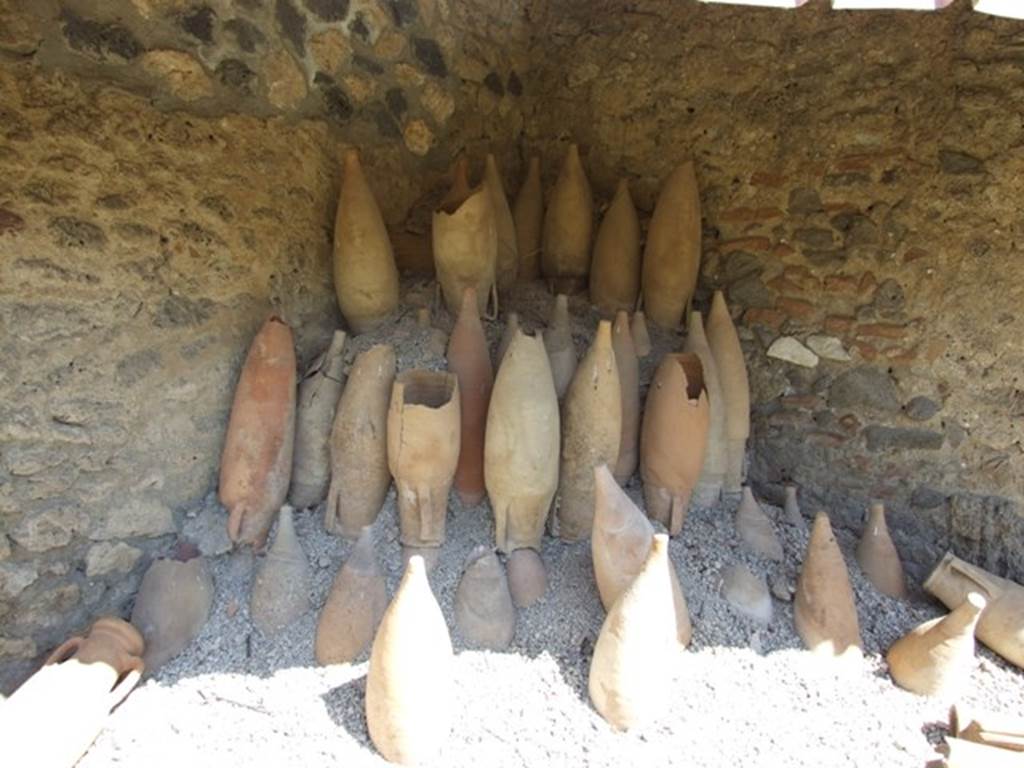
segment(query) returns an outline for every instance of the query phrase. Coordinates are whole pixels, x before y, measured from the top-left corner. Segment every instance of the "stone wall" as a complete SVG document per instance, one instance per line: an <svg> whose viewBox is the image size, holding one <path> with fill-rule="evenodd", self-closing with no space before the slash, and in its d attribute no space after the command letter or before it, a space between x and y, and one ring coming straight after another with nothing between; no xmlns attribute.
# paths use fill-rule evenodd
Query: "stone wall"
<svg viewBox="0 0 1024 768"><path fill-rule="evenodd" d="M724 288L739 325L750 368L754 403L751 476L761 492L773 497L788 478L801 484L805 506L822 505L842 524L859 531L862 511L872 496L887 501L897 541L915 576L924 573L946 546L998 572L1024 578L1024 528L1020 515L1024 472L1021 371L1024 367L1022 224L1019 205L1024 193L1021 104L1024 100L1024 25L971 12L966 2L941 13L833 12L818 4L789 12L661 0L553 2L532 9L536 25L527 144L541 153L552 176L570 136L580 143L598 200L608 201L618 176L628 176L642 216L650 216L660 181L679 160L695 158L703 200L704 259L698 303L705 306L711 289Z"/></svg>

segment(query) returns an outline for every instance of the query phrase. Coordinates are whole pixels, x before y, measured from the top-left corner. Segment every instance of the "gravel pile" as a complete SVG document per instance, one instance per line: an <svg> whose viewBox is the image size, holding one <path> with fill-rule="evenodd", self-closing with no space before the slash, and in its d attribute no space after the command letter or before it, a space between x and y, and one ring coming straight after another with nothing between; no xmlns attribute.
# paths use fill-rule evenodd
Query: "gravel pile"
<svg viewBox="0 0 1024 768"><path fill-rule="evenodd" d="M588 665L604 614L593 579L589 541L568 546L546 538L542 555L549 574L549 591L539 603L519 612L514 645L504 654L467 650L453 622L453 598L463 566L474 546L494 540L490 507L463 508L453 494L448 521L448 539L430 581L447 620L455 649L455 713L450 739L435 764L449 768L461 766L630 765L728 766L743 765L828 766L919 766L935 758L950 702L914 696L891 684L881 653L912 626L945 611L915 589L907 603L881 596L864 580L853 558L854 539L838 529L856 597L866 657L843 670L816 663L795 635L790 594L794 590L808 532L785 524L781 510L765 505L784 545L785 561L776 564L743 551L733 528L733 504L692 511L670 551L686 595L694 628L693 643L664 674L673 678L673 699L656 723L627 735L613 732L588 703ZM357 664L317 667L313 653L316 619L335 574L353 545L324 532L322 507L296 514L296 526L313 571L313 611L275 637L264 636L248 619L248 599L255 557L249 552L229 552L221 532L226 516L212 497L190 514L186 530L210 556L217 591L209 623L189 648L142 684L117 711L80 766L345 765L386 765L369 742L364 715L366 653ZM964 702L1010 713L1024 712L1022 673L980 647ZM767 627L741 616L720 597L721 572L732 563L743 563L772 584L774 615ZM430 330L417 328L412 309L388 333L398 352L399 368L443 365L443 354L431 349ZM393 489L374 529L378 555L392 593L400 580L402 564ZM515 298L525 327L536 328L546 314L548 297L533 293ZM647 382L655 360L679 339L654 335L655 350L642 367ZM581 352L592 332L594 316L580 313L575 322ZM351 352L380 340L371 335L355 338ZM626 490L641 504L637 478ZM494 322L487 331L495 344L502 328ZM437 323L450 329L450 317Z"/></svg>

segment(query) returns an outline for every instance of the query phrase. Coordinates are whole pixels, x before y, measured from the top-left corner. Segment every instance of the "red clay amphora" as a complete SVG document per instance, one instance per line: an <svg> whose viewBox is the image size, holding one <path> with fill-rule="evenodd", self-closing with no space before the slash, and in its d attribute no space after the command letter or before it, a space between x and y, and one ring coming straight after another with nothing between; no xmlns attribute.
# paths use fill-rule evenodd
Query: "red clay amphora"
<svg viewBox="0 0 1024 768"><path fill-rule="evenodd" d="M559 293L555 298L548 324L543 336L543 341L549 359L550 367L558 399L562 401L571 382L577 366L576 352L572 337L568 306L568 296Z"/></svg>
<svg viewBox="0 0 1024 768"><path fill-rule="evenodd" d="M278 316L271 316L264 323L250 346L235 392L221 459L219 499L229 512L228 533L233 542L262 547L277 511L284 502L288 489L292 467L295 426L296 389L296 361L291 328Z"/></svg>
<svg viewBox="0 0 1024 768"><path fill-rule="evenodd" d="M677 167L663 185L648 229L643 258L642 281L643 305L649 319L661 328L674 329L679 325L694 293L700 268L701 242L701 218L699 194L693 163L688 161Z"/></svg>
<svg viewBox="0 0 1024 768"><path fill-rule="evenodd" d="M519 261L515 226L511 210L508 203L499 171L493 154L488 153L486 157L483 184L490 195L494 213L497 242L496 279L499 290L506 293L516 281Z"/></svg>
<svg viewBox="0 0 1024 768"><path fill-rule="evenodd" d="M589 285L590 301L604 317L613 317L618 310L630 311L635 307L639 291L640 275L640 226L626 179L621 179L614 197L601 222L595 239Z"/></svg>
<svg viewBox="0 0 1024 768"><path fill-rule="evenodd" d="M1020 668L1024 668L1024 587L1012 581L999 577L956 557L951 553L947 553L924 583L924 589L944 603L949 608L954 609L965 600L968 593L977 592L987 599L987 604L978 623L976 633L978 639L992 650Z"/></svg>
<svg viewBox="0 0 1024 768"><path fill-rule="evenodd" d="M388 406L395 376L396 360L393 348L388 345L377 345L357 355L337 407L330 439L331 477L325 513L325 529L348 539L358 538L364 526L372 524L378 516L391 482L387 457L387 422Z"/></svg>
<svg viewBox="0 0 1024 768"><path fill-rule="evenodd" d="M542 264L543 274L555 293L578 293L586 287L591 255L591 239L593 223L593 203L591 189L580 159L577 144L570 144L555 185L550 194L544 220Z"/></svg>
<svg viewBox="0 0 1024 768"><path fill-rule="evenodd" d="M534 156L530 159L527 173L514 204L513 215L516 233L517 250L519 259L519 278L523 280L535 280L540 277L541 241L544 214L539 157Z"/></svg>
<svg viewBox="0 0 1024 768"><path fill-rule="evenodd" d="M693 311L690 315L687 337L683 347L684 352L697 355L702 365L709 403L709 423L707 440L701 473L693 495L694 502L702 506L712 506L720 499L727 462L727 449L725 427L725 407L719 374L705 334L701 312Z"/></svg>
<svg viewBox="0 0 1024 768"><path fill-rule="evenodd" d="M275 540L257 569L252 585L250 605L250 616L254 624L266 633L274 633L283 629L299 618L310 609L310 584L311 578L309 564L294 527L292 507L284 506L280 512Z"/></svg>
<svg viewBox="0 0 1024 768"><path fill-rule="evenodd" d="M883 504L876 502L871 505L861 540L856 551L856 557L866 577L880 592L894 598L903 598L907 595L904 571L899 555L888 531Z"/></svg>
<svg viewBox="0 0 1024 768"><path fill-rule="evenodd" d="M351 149L344 154L344 173L335 222L333 271L335 288L341 312L355 335L376 328L397 310L399 298L399 281L391 243L378 205L363 173L357 150Z"/></svg>
<svg viewBox="0 0 1024 768"><path fill-rule="evenodd" d="M435 271L446 307L452 315L458 315L465 287L472 287L476 289L479 312L485 313L488 299L496 294L497 256L498 243L494 207L487 186L481 186L457 205L453 202L434 211L432 221L432 236Z"/></svg>
<svg viewBox="0 0 1024 768"><path fill-rule="evenodd" d="M214 595L214 583L206 560L200 556L184 562L171 559L157 559L147 569L135 599L131 621L145 639L144 660L148 671L153 672L184 650L203 628L208 618Z"/></svg>
<svg viewBox="0 0 1024 768"><path fill-rule="evenodd" d="M315 642L315 657L321 665L350 663L356 660L372 641L388 603L388 596L385 581L378 564L373 542L372 527L366 526L334 580L318 620Z"/></svg>
<svg viewBox="0 0 1024 768"><path fill-rule="evenodd" d="M330 346L312 364L299 384L295 442L289 501L294 508L303 509L320 503L326 496L330 479L330 435L338 402L344 383L342 354L346 336L343 331L335 331Z"/></svg>
<svg viewBox="0 0 1024 768"><path fill-rule="evenodd" d="M463 639L472 647L498 651L506 649L511 643L514 636L516 615L504 568L492 549L480 544L469 556L455 595L455 619Z"/></svg>
<svg viewBox="0 0 1024 768"><path fill-rule="evenodd" d="M618 458L613 471L616 482L625 485L636 470L639 460L640 404L639 387L639 363L635 350L629 325L628 315L623 309L616 314L612 335L612 344L619 376L621 405L621 429Z"/></svg>
<svg viewBox="0 0 1024 768"><path fill-rule="evenodd" d="M726 464L723 486L723 493L740 493L744 474L746 442L750 432L750 396L747 372L743 353L735 327L721 291L715 291L706 326L706 335L717 369L721 385L725 411Z"/></svg>
<svg viewBox="0 0 1024 768"><path fill-rule="evenodd" d="M458 380L461 406L460 413L461 432L459 457L454 479L454 486L464 505L473 506L483 500L485 494L484 473L484 446L487 415L494 378L487 341L479 316L474 287L465 288L461 310L449 340L447 353L448 367Z"/></svg>
<svg viewBox="0 0 1024 768"><path fill-rule="evenodd" d="M108 715L131 691L140 679L144 666L142 658L144 643L142 636L131 624L115 617L105 617L96 621L87 637L72 637L53 652L42 667L5 701L0 700L0 723L4 736L5 764L31 766L35 768L71 768L88 749L103 728Z"/></svg>
<svg viewBox="0 0 1024 768"><path fill-rule="evenodd" d="M556 525L558 537L570 542L588 538L591 532L594 510L594 468L602 464L616 465L621 435L621 390L612 342L610 321L601 320L590 348L574 374L565 401Z"/></svg>
<svg viewBox="0 0 1024 768"><path fill-rule="evenodd" d="M689 508L690 497L700 475L706 444L710 413L708 398L699 357L688 354L669 354L664 357L655 374L648 392L641 433L640 468L648 516L664 525L673 536L680 532Z"/></svg>
<svg viewBox="0 0 1024 768"><path fill-rule="evenodd" d="M387 761L408 765L433 759L448 740L452 724L453 683L452 679L453 653L450 637L444 618L431 590L422 558L415 556L409 559L403 579L380 624L373 642L366 685L366 715L369 734L376 748Z"/></svg>
<svg viewBox="0 0 1024 768"><path fill-rule="evenodd" d="M440 547L444 540L448 495L454 477L460 450L460 393L457 377L450 373L415 369L402 372L396 378L392 391L387 420L388 465L396 483L400 521L400 538L403 546L417 548Z"/></svg>

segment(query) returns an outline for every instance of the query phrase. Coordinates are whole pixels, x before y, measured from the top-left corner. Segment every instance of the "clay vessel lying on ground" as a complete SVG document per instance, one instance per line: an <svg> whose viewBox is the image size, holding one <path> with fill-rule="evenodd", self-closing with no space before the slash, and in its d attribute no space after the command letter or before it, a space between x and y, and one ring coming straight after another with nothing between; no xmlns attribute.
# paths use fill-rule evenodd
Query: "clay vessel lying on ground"
<svg viewBox="0 0 1024 768"><path fill-rule="evenodd" d="M477 310L475 290L467 287L464 294L462 308L450 338L447 352L448 368L458 379L460 398L460 450L453 484L464 505L472 506L482 502L485 492L483 462L486 421L493 383L493 373L487 341Z"/></svg>
<svg viewBox="0 0 1024 768"><path fill-rule="evenodd" d="M593 202L590 186L580 159L577 144L570 144L555 185L550 194L544 220L542 254L542 271L554 293L578 293L586 287L591 255L590 247L593 222Z"/></svg>
<svg viewBox="0 0 1024 768"><path fill-rule="evenodd" d="M389 407L387 425L388 464L396 485L399 511L401 544L408 547L440 547L444 540L448 496L457 464L460 450L460 392L456 376L450 373L414 369L402 372L395 378Z"/></svg>
<svg viewBox="0 0 1024 768"><path fill-rule="evenodd" d="M569 542L587 538L591 532L594 510L594 468L602 464L614 466L617 460L621 431L621 394L617 367L611 339L611 323L602 320L589 350L577 369L566 395L564 415L556 524L558 537Z"/></svg>
<svg viewBox="0 0 1024 768"><path fill-rule="evenodd" d="M631 332L633 337L635 350L639 358L644 358L650 353L652 348L646 322L645 314L642 310L638 310L633 315L631 321Z"/></svg>
<svg viewBox="0 0 1024 768"><path fill-rule="evenodd" d="M890 536L886 523L884 507L881 503L872 503L860 542L856 552L856 557L866 577L882 593L895 598L901 598L906 596L905 576L898 552Z"/></svg>
<svg viewBox="0 0 1024 768"><path fill-rule="evenodd" d="M250 616L254 624L264 632L271 633L280 631L305 614L310 608L310 571L307 559L294 528L292 507L284 506L280 512L275 540L266 555L258 566L251 590Z"/></svg>
<svg viewBox="0 0 1024 768"><path fill-rule="evenodd" d="M391 243L378 205L363 173L357 150L351 149L344 154L344 176L341 187L335 222L333 267L335 288L341 312L355 335L377 328L397 310L399 298L399 281Z"/></svg>
<svg viewBox="0 0 1024 768"><path fill-rule="evenodd" d="M104 617L97 620L86 637L72 637L55 650L40 669L6 700L0 700L0 723L4 737L4 750L8 764L38 768L71 768L87 750L104 727L108 715L132 690L138 682L144 668L142 657L144 646L143 638L131 624L114 617Z"/></svg>
<svg viewBox="0 0 1024 768"><path fill-rule="evenodd" d="M589 286L590 300L603 316L612 317L620 310L630 311L635 307L639 293L640 273L640 226L626 180L621 178L614 197L601 222L595 239Z"/></svg>
<svg viewBox="0 0 1024 768"><path fill-rule="evenodd" d="M507 293L516 280L518 271L518 261L516 229L493 153L488 153L486 157L483 184L490 195L495 218L495 224L497 240L496 281L500 291Z"/></svg>
<svg viewBox="0 0 1024 768"><path fill-rule="evenodd" d="M497 249L498 245L495 218L491 197L487 189L481 186L460 204L441 208L433 213L432 226L432 241L436 276L441 289L445 305L452 315L457 315L465 288L472 287L476 289L479 312L484 315L488 299L496 295Z"/></svg>
<svg viewBox="0 0 1024 768"><path fill-rule="evenodd" d="M147 569L136 596L131 618L132 623L142 635L145 641L144 661L149 672L154 672L186 648L202 629L208 618L214 595L214 584L206 559L197 557L184 562L170 559L157 559Z"/></svg>
<svg viewBox="0 0 1024 768"><path fill-rule="evenodd" d="M981 744L969 740L946 736L944 746L940 749L946 756L943 764L947 768L1024 768L1024 756L1019 752Z"/></svg>
<svg viewBox="0 0 1024 768"><path fill-rule="evenodd" d="M514 636L516 615L504 568L493 550L480 544L470 555L457 588L455 599L455 619L464 640L473 647L498 651L506 649L511 643Z"/></svg>
<svg viewBox="0 0 1024 768"><path fill-rule="evenodd" d="M740 493L743 480L746 443L750 430L750 399L749 386L745 362L737 333L721 291L715 291L706 326L706 337L716 365L721 385L725 411L726 468L723 486L723 493Z"/></svg>
<svg viewBox="0 0 1024 768"><path fill-rule="evenodd" d="M318 621L315 642L315 655L319 664L340 664L354 662L372 641L388 603L386 584L379 567L374 547L372 527L366 526L353 549L334 579Z"/></svg>
<svg viewBox="0 0 1024 768"><path fill-rule="evenodd" d="M572 339L568 308L568 298L563 294L559 294L555 299L548 325L543 337L543 342L549 359L550 367L558 399L563 400L577 366L576 350Z"/></svg>
<svg viewBox="0 0 1024 768"><path fill-rule="evenodd" d="M923 623L894 643L885 655L892 678L898 685L917 694L932 696L948 696L958 693L968 681L975 662L974 630L986 602L980 594L971 592L961 605L947 615Z"/></svg>
<svg viewBox="0 0 1024 768"><path fill-rule="evenodd" d="M1007 660L1019 667L1024 668L1024 587L1014 582L999 577L956 557L951 553L947 553L924 583L924 589L952 609L964 601L970 592L979 592L988 602L977 625L976 636L984 644Z"/></svg>
<svg viewBox="0 0 1024 768"><path fill-rule="evenodd" d="M346 336L343 331L335 331L330 346L312 363L299 385L292 473L289 500L292 506L302 509L319 504L326 496L330 479L330 436L338 402L344 383L342 354Z"/></svg>
<svg viewBox="0 0 1024 768"><path fill-rule="evenodd" d="M229 510L228 533L233 542L262 547L277 511L284 502L288 489L292 467L295 424L296 386L296 363L291 328L277 316L271 316L264 323L252 341L236 387L221 459L218 500Z"/></svg>
<svg viewBox="0 0 1024 768"><path fill-rule="evenodd" d="M643 417L640 446L640 467L648 516L664 525L673 536L680 532L688 510L690 497L700 475L706 444L710 413L700 360L695 354L668 354L661 362L650 385Z"/></svg>
<svg viewBox="0 0 1024 768"><path fill-rule="evenodd" d="M384 616L374 639L366 682L366 716L369 734L376 748L387 761L409 765L433 759L448 740L452 722L453 682L452 678L453 654L448 628L428 582L422 558L413 557L409 561L401 583Z"/></svg>
<svg viewBox="0 0 1024 768"><path fill-rule="evenodd" d="M639 458L640 404L639 389L639 366L629 326L628 314L624 311L619 311L616 316L612 336L613 349L619 377L621 405L621 429L618 456L613 472L616 482L625 485L637 469Z"/></svg>
<svg viewBox="0 0 1024 768"><path fill-rule="evenodd" d="M743 486L743 496L736 513L735 522L737 533L741 541L749 551L775 561L783 561L783 548L770 519L766 515L754 496L749 486Z"/></svg>
<svg viewBox="0 0 1024 768"><path fill-rule="evenodd" d="M540 175L540 157L534 156L530 159L527 173L515 202L513 212L519 261L519 279L524 280L534 280L540 277L541 243L543 220L543 199Z"/></svg>
<svg viewBox="0 0 1024 768"><path fill-rule="evenodd" d="M519 329L519 315L515 312L509 312L507 315L502 335L496 352L494 366L495 371L499 368L507 350L515 334Z"/></svg>
<svg viewBox="0 0 1024 768"><path fill-rule="evenodd" d="M683 352L697 355L701 362L709 401L709 421L707 442L701 472L693 496L693 501L700 506L712 506L720 499L727 461L727 453L725 429L725 407L718 370L705 335L703 321L700 312L695 311L690 313L690 322Z"/></svg>
<svg viewBox="0 0 1024 768"><path fill-rule="evenodd" d="M701 224L700 201L693 162L685 162L676 168L662 186L648 230L643 257L642 280L643 305L649 319L661 328L672 329L678 327L693 296L700 267L701 245Z"/></svg>
<svg viewBox="0 0 1024 768"><path fill-rule="evenodd" d="M352 367L342 395L338 403L330 440L331 476L324 521L326 530L349 539L358 538L364 526L372 524L378 516L391 482L387 459L387 411L395 375L396 360L394 351L390 345L376 345L358 355Z"/></svg>
<svg viewBox="0 0 1024 768"><path fill-rule="evenodd" d="M590 698L595 708L614 729L621 730L646 725L667 711L672 668L679 652L673 606L672 576L668 556L668 536L655 535L648 557L634 581L618 599L606 617L596 642L590 668L588 686Z"/></svg>
<svg viewBox="0 0 1024 768"><path fill-rule="evenodd" d="M861 646L859 626L854 597L846 565L826 514L820 511L816 516L799 578L794 604L794 617L796 628L807 648L823 656L844 656L859 657Z"/></svg>
<svg viewBox="0 0 1024 768"><path fill-rule="evenodd" d="M981 710L975 707L966 705L961 702L950 708L950 732L954 736L981 744L1024 753L1024 719L1017 715Z"/></svg>

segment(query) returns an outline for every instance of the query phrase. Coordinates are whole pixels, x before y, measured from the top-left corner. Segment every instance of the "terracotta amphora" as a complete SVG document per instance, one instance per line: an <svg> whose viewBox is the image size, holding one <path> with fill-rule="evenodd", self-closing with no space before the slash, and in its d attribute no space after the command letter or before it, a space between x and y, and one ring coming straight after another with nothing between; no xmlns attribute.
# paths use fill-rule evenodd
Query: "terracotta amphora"
<svg viewBox="0 0 1024 768"><path fill-rule="evenodd" d="M623 309L616 314L612 335L612 344L619 376L621 405L621 430L617 462L613 472L616 482L625 485L636 470L639 462L640 405L639 386L639 363L635 350L629 325L628 315Z"/></svg>
<svg viewBox="0 0 1024 768"><path fill-rule="evenodd" d="M1024 721L1019 714L1007 714L999 712L981 710L961 702L951 706L950 717L950 731L953 736L980 744L1018 752L1024 752Z"/></svg>
<svg viewBox="0 0 1024 768"><path fill-rule="evenodd" d="M417 556L410 559L399 587L384 615L373 642L366 682L366 716L369 734L376 748L387 761L408 765L433 759L449 738L452 722L453 681L452 677L453 653L449 632L439 606L431 590L422 558Z"/></svg>
<svg viewBox="0 0 1024 768"><path fill-rule="evenodd" d="M483 185L491 196L492 207L494 212L497 243L496 280L498 289L505 294L516 281L519 263L516 228L493 153L487 153L483 178Z"/></svg>
<svg viewBox="0 0 1024 768"><path fill-rule="evenodd" d="M310 609L310 590L311 576L308 562L294 527L292 507L284 506L280 511L275 540L258 567L252 584L250 604L250 616L254 624L266 633L275 633L285 628L304 614Z"/></svg>
<svg viewBox="0 0 1024 768"><path fill-rule="evenodd" d="M499 368L507 350L514 336L520 327L518 313L510 311L507 315L502 335L497 348L494 363L495 371Z"/></svg>
<svg viewBox="0 0 1024 768"><path fill-rule="evenodd" d="M945 743L940 749L946 757L942 764L947 768L1024 768L1024 756L1019 751L1011 750L979 743L965 739L946 736Z"/></svg>
<svg viewBox="0 0 1024 768"><path fill-rule="evenodd" d="M639 292L640 274L640 226L626 179L620 179L615 195L598 228L594 245L589 285L590 300L603 316L612 317L619 310L632 310L636 305Z"/></svg>
<svg viewBox="0 0 1024 768"><path fill-rule="evenodd" d="M547 586L546 572L540 555L536 550L529 548L519 548L510 553L507 563L509 587L514 605L518 608L526 608L533 604L545 594Z"/></svg>
<svg viewBox="0 0 1024 768"><path fill-rule="evenodd" d="M344 383L342 354L346 336L343 331L335 331L330 345L311 365L299 384L293 464L289 501L296 509L304 509L320 503L326 496L331 475L330 436L338 402Z"/></svg>
<svg viewBox="0 0 1024 768"><path fill-rule="evenodd" d="M229 512L228 533L233 542L262 547L277 511L285 501L292 468L295 422L296 390L296 361L291 328L277 316L271 316L264 323L251 344L236 387L221 459L219 499Z"/></svg>
<svg viewBox="0 0 1024 768"><path fill-rule="evenodd" d="M342 395L338 403L330 438L331 476L324 521L326 530L349 539L358 538L364 526L372 524L379 514L391 482L387 458L387 422L388 406L395 376L396 360L393 348L389 345L376 345L358 355L351 369Z"/></svg>
<svg viewBox="0 0 1024 768"><path fill-rule="evenodd" d="M449 340L447 354L448 368L458 379L460 398L460 450L454 480L454 486L463 504L470 507L481 502L485 494L483 461L486 420L494 378L487 341L478 313L475 289L469 286L464 293L462 307Z"/></svg>
<svg viewBox="0 0 1024 768"><path fill-rule="evenodd" d="M104 617L97 620L86 637L75 636L64 642L49 656L44 665L5 701L0 698L0 730L3 734L4 765L38 768L71 768L88 749L103 728L109 712L128 695L139 681L144 668L143 657L144 639L131 624L115 617Z"/></svg>
<svg viewBox="0 0 1024 768"><path fill-rule="evenodd" d="M405 547L440 547L444 540L448 497L460 454L460 392L457 377L452 373L414 369L402 372L396 378L393 386L387 421L387 443L388 465L396 483L400 522L400 540Z"/></svg>
<svg viewBox="0 0 1024 768"><path fill-rule="evenodd" d="M826 513L820 511L815 518L800 575L794 602L794 616L796 628L807 648L824 657L859 657L861 648L860 632L854 597L846 565Z"/></svg>
<svg viewBox="0 0 1024 768"><path fill-rule="evenodd" d="M1014 582L999 577L956 557L951 553L947 553L924 583L924 589L940 600L950 609L954 609L964 601L968 593L977 592L987 599L987 604L978 623L976 632L977 638L989 648L1020 668L1024 668L1024 587Z"/></svg>
<svg viewBox="0 0 1024 768"><path fill-rule="evenodd" d="M353 663L369 645L375 634L388 603L387 588L376 557L371 526L366 526L335 578L321 612L316 629L315 654L319 665Z"/></svg>
<svg viewBox="0 0 1024 768"><path fill-rule="evenodd" d="M770 593L763 577L755 575L744 564L734 564L723 570L722 577L722 595L731 606L742 615L762 624L769 624L772 618L773 608Z"/></svg>
<svg viewBox="0 0 1024 768"><path fill-rule="evenodd" d="M533 155L529 162L527 173L514 204L513 215L516 233L517 250L519 258L519 278L523 280L535 280L540 277L541 243L544 213L539 157Z"/></svg>
<svg viewBox="0 0 1024 768"><path fill-rule="evenodd" d="M550 194L544 218L542 254L542 271L555 293L578 293L586 287L591 255L590 251L593 222L593 203L591 189L580 159L577 144L570 144L555 185Z"/></svg>
<svg viewBox="0 0 1024 768"><path fill-rule="evenodd" d="M494 209L491 196L486 186L480 186L458 205L450 205L434 211L432 219L432 236L435 271L445 304L451 314L457 315L460 308L464 289L469 286L476 288L478 305L481 314L485 313L488 299L496 294L497 255L498 243Z"/></svg>
<svg viewBox="0 0 1024 768"><path fill-rule="evenodd" d="M856 557L864 574L877 590L886 595L896 598L905 598L907 593L904 571L898 552L889 534L886 522L884 504L876 502L871 505L861 539L856 552Z"/></svg>
<svg viewBox="0 0 1024 768"><path fill-rule="evenodd" d="M800 508L798 498L798 487L792 483L787 483L784 487L784 515L785 519L788 524L801 530L806 530L807 527Z"/></svg>
<svg viewBox="0 0 1024 768"><path fill-rule="evenodd" d="M651 353L652 347L647 326L645 314L642 310L638 310L633 315L631 321L631 330L637 355L642 359Z"/></svg>
<svg viewBox="0 0 1024 768"><path fill-rule="evenodd" d="M706 326L706 335L717 369L721 385L725 411L726 469L723 484L723 493L740 493L743 480L746 443L750 430L750 393L746 365L736 330L721 291L715 291Z"/></svg>
<svg viewBox="0 0 1024 768"><path fill-rule="evenodd" d="M754 496L750 486L743 486L742 498L735 517L735 527L740 540L748 551L774 561L783 561L783 548L772 523Z"/></svg>
<svg viewBox="0 0 1024 768"><path fill-rule="evenodd" d="M577 366L576 350L572 338L567 296L562 293L556 296L548 324L543 336L543 341L548 357L558 399L562 400L571 382Z"/></svg>
<svg viewBox="0 0 1024 768"><path fill-rule="evenodd" d="M523 547L539 551L545 524L557 486L560 448L560 428L559 409L548 360L540 340L517 331L497 375L488 410L484 455L484 471L486 486L495 518L496 548L507 554Z"/></svg>
<svg viewBox="0 0 1024 768"><path fill-rule="evenodd" d="M705 335L701 312L693 311L690 315L688 332L683 348L684 352L697 355L701 362L709 401L709 422L707 442L700 476L693 495L694 503L710 508L720 499L726 467L725 405L718 370Z"/></svg>
<svg viewBox="0 0 1024 768"><path fill-rule="evenodd" d="M460 155L456 160L452 169L452 184L438 206L444 210L456 210L473 193L468 180L469 164L465 155Z"/></svg>
<svg viewBox="0 0 1024 768"><path fill-rule="evenodd" d="M659 533L654 538L649 554L636 578L616 602L606 617L596 642L590 668L588 687L591 701L598 712L616 730L625 730L647 724L666 712L671 682L671 671L680 648L676 638L671 570L668 555L668 537Z"/></svg>
<svg viewBox="0 0 1024 768"><path fill-rule="evenodd" d="M693 163L688 161L677 167L664 183L648 228L643 257L642 276L643 305L649 319L662 328L673 329L679 326L695 290L700 267L701 247L701 217L699 193Z"/></svg>
<svg viewBox="0 0 1024 768"><path fill-rule="evenodd" d="M594 468L602 464L616 465L621 435L621 390L611 336L611 322L602 319L590 348L575 372L565 400L556 525L558 537L569 542L584 539L590 536L594 512Z"/></svg>
<svg viewBox="0 0 1024 768"><path fill-rule="evenodd" d="M384 221L374 196L364 176L357 150L349 148L344 155L344 172L335 221L333 271L335 288L341 313L355 335L377 328L397 310L399 299L399 280L392 247Z"/></svg>
<svg viewBox="0 0 1024 768"><path fill-rule="evenodd" d="M961 605L945 616L925 622L894 643L885 655L892 678L900 686L914 693L930 696L949 696L958 693L968 680L975 662L974 630L987 601L980 595L972 591Z"/></svg>
<svg viewBox="0 0 1024 768"><path fill-rule="evenodd" d="M132 623L142 635L145 641L144 661L148 671L153 672L184 650L200 632L207 622L214 595L214 583L206 560L200 556L183 562L171 559L157 559L147 569L136 596L131 618Z"/></svg>
<svg viewBox="0 0 1024 768"><path fill-rule="evenodd" d="M514 638L516 615L504 568L492 549L482 545L471 552L458 585L455 597L455 620L462 637L470 647L499 651L508 648Z"/></svg>
<svg viewBox="0 0 1024 768"><path fill-rule="evenodd" d="M595 579L603 606L607 612L637 576L648 556L654 538L654 529L640 510L617 484L606 465L595 467L595 507L593 529L591 538L592 556ZM674 566L670 563L678 642L686 646L692 637L692 628L685 599Z"/></svg>
<svg viewBox="0 0 1024 768"><path fill-rule="evenodd" d="M656 371L649 389L642 422L640 448L640 468L648 516L664 525L673 536L680 532L689 508L690 497L700 475L706 446L710 409L700 361L695 354L667 354Z"/></svg>

